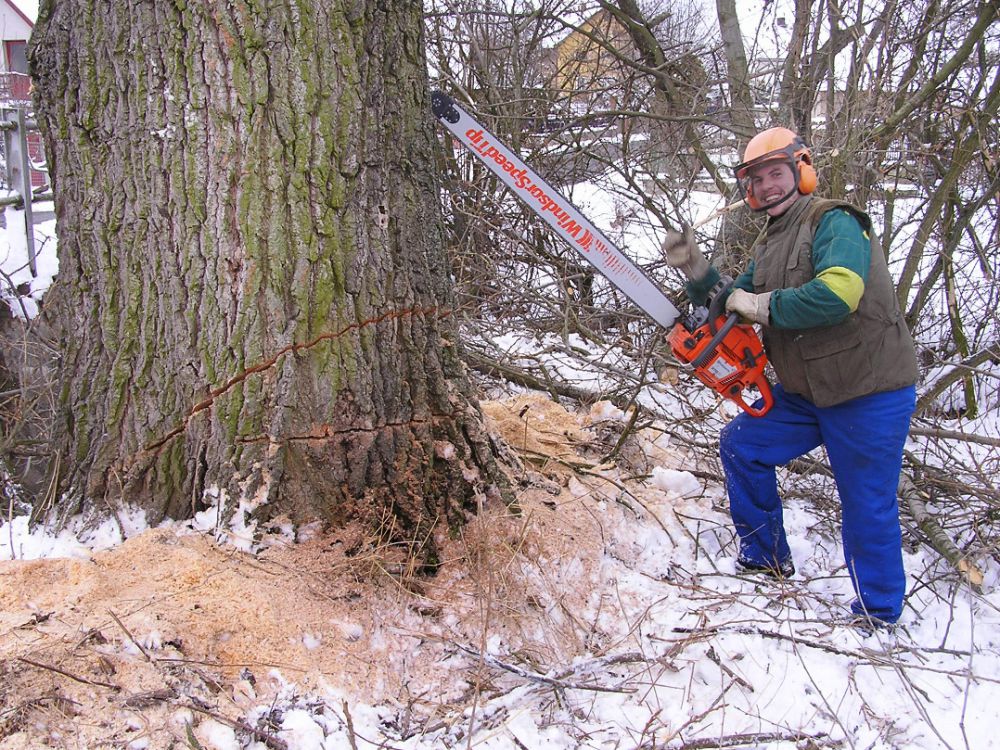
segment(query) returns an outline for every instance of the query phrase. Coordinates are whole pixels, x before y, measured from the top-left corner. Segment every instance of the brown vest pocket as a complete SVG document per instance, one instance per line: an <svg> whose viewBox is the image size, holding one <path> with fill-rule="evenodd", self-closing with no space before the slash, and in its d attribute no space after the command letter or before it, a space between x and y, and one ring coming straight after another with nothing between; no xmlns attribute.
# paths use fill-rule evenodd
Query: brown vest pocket
<svg viewBox="0 0 1000 750"><path fill-rule="evenodd" d="M805 373L814 402L820 407L845 399L863 394L856 392L860 384L874 383L874 372L869 350L864 344L860 322L853 314L847 321L831 329L827 329L822 336L801 336L797 342L799 353L802 358Z"/></svg>

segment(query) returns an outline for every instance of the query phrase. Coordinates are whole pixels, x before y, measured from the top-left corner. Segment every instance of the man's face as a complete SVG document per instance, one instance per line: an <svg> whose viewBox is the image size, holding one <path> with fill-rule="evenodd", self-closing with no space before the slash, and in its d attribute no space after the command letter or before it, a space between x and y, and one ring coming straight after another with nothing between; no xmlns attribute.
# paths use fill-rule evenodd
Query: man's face
<svg viewBox="0 0 1000 750"><path fill-rule="evenodd" d="M783 160L768 161L751 168L749 175L750 183L754 196L759 203L765 205L784 196L789 196L779 203L766 209L767 213L773 217L780 216L798 198L797 183L797 176L794 172L791 164Z"/></svg>

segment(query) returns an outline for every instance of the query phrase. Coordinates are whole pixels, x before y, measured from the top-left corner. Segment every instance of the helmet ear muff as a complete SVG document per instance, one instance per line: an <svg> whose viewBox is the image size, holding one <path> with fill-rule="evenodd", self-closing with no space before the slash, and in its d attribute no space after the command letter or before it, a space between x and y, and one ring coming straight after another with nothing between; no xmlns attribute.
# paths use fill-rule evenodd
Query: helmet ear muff
<svg viewBox="0 0 1000 750"><path fill-rule="evenodd" d="M797 163L799 176L798 187L798 191L804 195L809 195L814 191L817 185L817 174L815 169L812 164L811 154L805 143L799 136L795 136L792 146L795 148L795 159Z"/></svg>
<svg viewBox="0 0 1000 750"><path fill-rule="evenodd" d="M817 185L817 174L814 167L803 159L800 159L798 165L799 176L798 189L801 194L806 195L813 193Z"/></svg>

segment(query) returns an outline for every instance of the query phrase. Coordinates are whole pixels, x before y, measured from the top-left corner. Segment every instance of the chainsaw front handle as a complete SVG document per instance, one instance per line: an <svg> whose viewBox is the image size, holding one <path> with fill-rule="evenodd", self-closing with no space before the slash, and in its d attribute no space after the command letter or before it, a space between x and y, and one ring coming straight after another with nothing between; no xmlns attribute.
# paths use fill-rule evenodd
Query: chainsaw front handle
<svg viewBox="0 0 1000 750"><path fill-rule="evenodd" d="M722 326L718 328L705 348L692 362L692 366L696 369L705 365L712 357L718 345L726 336L733 327L738 323L739 317L738 313L730 313ZM710 328L715 328L714 322L715 318L710 316L709 321Z"/></svg>

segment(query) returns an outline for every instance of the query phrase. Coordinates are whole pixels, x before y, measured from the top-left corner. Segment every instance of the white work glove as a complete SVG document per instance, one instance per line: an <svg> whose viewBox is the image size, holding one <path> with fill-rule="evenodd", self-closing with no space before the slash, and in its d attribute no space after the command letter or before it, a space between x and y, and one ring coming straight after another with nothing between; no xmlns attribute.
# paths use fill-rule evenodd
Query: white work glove
<svg viewBox="0 0 1000 750"><path fill-rule="evenodd" d="M708 262L698 248L691 228L685 228L683 233L669 229L662 245L662 250L667 262L671 267L678 268L690 281L698 281L704 278L708 272L710 267Z"/></svg>
<svg viewBox="0 0 1000 750"><path fill-rule="evenodd" d="M725 307L727 311L738 313L744 319L764 325L769 325L769 303L771 292L754 294L738 288L733 290L727 299Z"/></svg>

